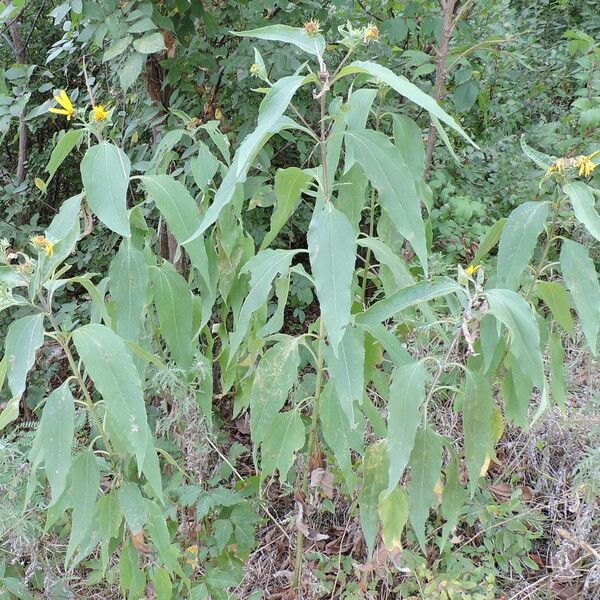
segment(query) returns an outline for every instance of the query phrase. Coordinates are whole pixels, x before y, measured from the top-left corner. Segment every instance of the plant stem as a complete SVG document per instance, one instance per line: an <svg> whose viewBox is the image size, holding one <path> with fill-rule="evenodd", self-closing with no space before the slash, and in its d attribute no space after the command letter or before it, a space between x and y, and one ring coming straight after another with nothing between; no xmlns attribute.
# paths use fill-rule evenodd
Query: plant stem
<svg viewBox="0 0 600 600"><path fill-rule="evenodd" d="M323 384L324 360L325 329L322 314L319 327L315 391L311 417L311 425L308 443L308 452L301 485L301 490L306 498L309 486L311 458L318 448L318 434L317 436L321 392ZM326 78L319 97L320 105L320 139L319 143L322 167L322 183L324 199L326 203L330 201L329 175L327 161L327 142L325 118L326 114L326 94L329 76L325 69L324 73ZM300 584L304 546L304 534L298 529L296 540L296 549L291 589L298 590Z"/></svg>
<svg viewBox="0 0 600 600"><path fill-rule="evenodd" d="M324 342L325 332L322 318L321 318L319 335L317 361L316 368L316 379L314 400L311 418L311 426L309 434L308 447L308 454L303 474L301 490L306 498L309 486L311 458L318 447L318 438L317 434L321 392L323 384L324 346ZM292 581L292 590L297 590L300 584L300 580L302 569L302 564L304 545L304 535L299 529L297 533L296 550L293 576Z"/></svg>

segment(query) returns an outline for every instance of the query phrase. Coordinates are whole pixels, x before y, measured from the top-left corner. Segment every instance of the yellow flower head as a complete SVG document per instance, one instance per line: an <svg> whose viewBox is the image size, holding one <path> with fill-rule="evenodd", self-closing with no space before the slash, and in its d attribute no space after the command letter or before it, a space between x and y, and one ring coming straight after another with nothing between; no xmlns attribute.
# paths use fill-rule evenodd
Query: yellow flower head
<svg viewBox="0 0 600 600"><path fill-rule="evenodd" d="M589 177L593 172L597 165L593 162L592 158L600 153L600 151L597 151L588 156L582 155L576 157L575 162L576 166L580 169L578 173L579 177Z"/></svg>
<svg viewBox="0 0 600 600"><path fill-rule="evenodd" d="M315 20L312 20L303 24L306 33L310 36L314 36L320 32L320 22Z"/></svg>
<svg viewBox="0 0 600 600"><path fill-rule="evenodd" d="M52 257L54 253L54 248L55 244L42 235L37 235L30 239L32 244L35 248L39 250L43 250L47 257Z"/></svg>
<svg viewBox="0 0 600 600"><path fill-rule="evenodd" d="M481 267L481 265L475 265L471 264L465 269L465 273L469 276L471 276L475 274Z"/></svg>
<svg viewBox="0 0 600 600"><path fill-rule="evenodd" d="M97 105L92 108L93 114L93 119L98 122L106 120L109 114L107 110L105 105Z"/></svg>
<svg viewBox="0 0 600 600"><path fill-rule="evenodd" d="M71 120L71 118L75 115L76 111L70 99L65 90L60 90L58 95L54 96L55 101L63 108L49 108L48 111L52 113L64 115L66 116L67 120Z"/></svg>
<svg viewBox="0 0 600 600"><path fill-rule="evenodd" d="M364 43L367 44L371 41L378 41L380 34L378 27L375 25L371 24L365 29L363 39Z"/></svg>

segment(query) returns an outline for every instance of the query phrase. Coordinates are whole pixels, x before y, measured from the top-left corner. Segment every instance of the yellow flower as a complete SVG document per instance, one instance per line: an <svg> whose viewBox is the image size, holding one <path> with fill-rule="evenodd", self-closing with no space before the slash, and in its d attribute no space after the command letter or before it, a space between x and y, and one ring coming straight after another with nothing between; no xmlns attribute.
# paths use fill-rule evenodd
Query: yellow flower
<svg viewBox="0 0 600 600"><path fill-rule="evenodd" d="M306 33L310 36L314 36L320 32L320 22L315 20L312 20L303 24Z"/></svg>
<svg viewBox="0 0 600 600"><path fill-rule="evenodd" d="M371 24L365 29L363 39L364 43L367 44L371 41L378 41L380 33L378 27L375 25Z"/></svg>
<svg viewBox="0 0 600 600"><path fill-rule="evenodd" d="M197 545L193 545L185 549L184 556L184 562L190 565L194 568L198 566L198 557L199 549Z"/></svg>
<svg viewBox="0 0 600 600"><path fill-rule="evenodd" d="M576 157L575 162L576 166L580 168L578 173L579 177L589 177L593 172L597 165L592 161L592 158L600 153L600 151L596 151L588 156L582 155Z"/></svg>
<svg viewBox="0 0 600 600"><path fill-rule="evenodd" d="M54 248L55 244L42 235L32 237L30 241L35 248L39 250L43 250L47 257L52 257L54 253Z"/></svg>
<svg viewBox="0 0 600 600"><path fill-rule="evenodd" d="M109 113L108 112L105 105L97 105L93 107L93 119L98 122L107 119Z"/></svg>
<svg viewBox="0 0 600 600"><path fill-rule="evenodd" d="M70 99L65 90L60 90L58 95L54 96L55 101L63 108L49 108L48 111L52 113L64 115L66 116L67 120L70 120L74 115L76 111Z"/></svg>
<svg viewBox="0 0 600 600"><path fill-rule="evenodd" d="M465 273L469 276L471 276L475 274L481 267L481 265L470 265L465 269Z"/></svg>

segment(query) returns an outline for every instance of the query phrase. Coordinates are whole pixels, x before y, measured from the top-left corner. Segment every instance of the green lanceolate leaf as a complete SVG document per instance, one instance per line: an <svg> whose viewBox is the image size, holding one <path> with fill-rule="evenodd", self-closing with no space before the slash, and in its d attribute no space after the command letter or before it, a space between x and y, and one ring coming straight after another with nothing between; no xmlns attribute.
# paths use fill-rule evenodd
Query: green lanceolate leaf
<svg viewBox="0 0 600 600"><path fill-rule="evenodd" d="M148 448L147 418L141 384L131 355L123 340L115 333L103 325L88 324L73 331L73 340L86 369L106 404L108 421L110 425L136 457L139 471L141 472L146 452L154 450Z"/></svg>
<svg viewBox="0 0 600 600"><path fill-rule="evenodd" d="M532 395L533 385L529 378L523 375L514 358L510 363L511 368L505 375L502 384L502 396L504 403L504 413L508 421L524 429L527 425L529 403Z"/></svg>
<svg viewBox="0 0 600 600"><path fill-rule="evenodd" d="M352 429L331 381L328 381L321 392L319 417L321 421L323 434L326 443L332 450L350 492L353 493L356 483L356 477L353 469L351 453L352 448L362 454L363 447L364 421Z"/></svg>
<svg viewBox="0 0 600 600"><path fill-rule="evenodd" d="M379 501L378 512L381 525L381 531L384 544L388 551L401 550L401 536L408 519L409 505L407 494L402 488L396 487L388 494L381 493Z"/></svg>
<svg viewBox="0 0 600 600"><path fill-rule="evenodd" d="M300 362L298 339L291 338L273 345L263 356L256 371L249 400L250 406L250 424L252 440L257 445L264 441L267 432L274 418L284 405L291 389L298 379L298 369Z"/></svg>
<svg viewBox="0 0 600 600"><path fill-rule="evenodd" d="M466 139L470 144L476 145L452 117L442 109L434 99L404 77L396 75L393 71L379 64L367 61L355 61L340 71L338 78L348 74L359 73L366 73L378 79L388 85L398 93L410 100L453 129Z"/></svg>
<svg viewBox="0 0 600 600"><path fill-rule="evenodd" d="M186 281L175 269L171 263L165 261L162 265L150 267L150 278L152 282L154 293L154 303L156 307L161 327L161 332L174 359L179 367L186 370L191 367L193 356L193 304L192 295Z"/></svg>
<svg viewBox="0 0 600 600"><path fill-rule="evenodd" d="M393 114L393 127L394 143L399 150L414 180L417 181L423 177L425 161L425 149L423 139L422 131L415 121L405 115L399 115Z"/></svg>
<svg viewBox="0 0 600 600"><path fill-rule="evenodd" d="M417 433L410 461L411 471L411 480L409 486L409 518L423 552L425 552L425 526L429 513L429 509L433 505L435 498L434 488L440 476L442 457L442 445L440 436L429 428L420 428Z"/></svg>
<svg viewBox="0 0 600 600"><path fill-rule="evenodd" d="M234 35L242 37L250 37L265 40L277 41L293 45L301 49L302 51L315 56L322 56L325 48L325 39L319 34L309 34L302 28L296 28L285 25L274 25L241 32L234 32Z"/></svg>
<svg viewBox="0 0 600 600"><path fill-rule="evenodd" d="M131 482L126 482L120 489L118 494L119 502L126 523L132 534L136 534L142 531L148 520L148 516L146 508L146 501L142 495L138 485Z"/></svg>
<svg viewBox="0 0 600 600"><path fill-rule="evenodd" d="M72 485L69 498L69 505L73 508L72 517L71 532L65 558L65 566L69 563L75 551L82 542L91 527L94 514L96 497L98 492L100 480L100 470L95 456L92 450L87 449L77 455L72 467Z"/></svg>
<svg viewBox="0 0 600 600"><path fill-rule="evenodd" d="M261 482L278 469L282 483L286 480L288 473L294 462L296 453L305 445L305 428L297 409L276 414L266 432L261 449Z"/></svg>
<svg viewBox="0 0 600 600"><path fill-rule="evenodd" d="M536 293L544 302L548 307L556 320L561 327L570 334L574 336L574 325L571 313L571 308L568 293L562 284L554 281L537 282Z"/></svg>
<svg viewBox="0 0 600 600"><path fill-rule="evenodd" d="M459 474L458 458L453 456L446 469L446 475L442 498L441 512L446 522L443 527L439 547L442 552L452 531L456 526L460 515L467 497L466 490L460 481Z"/></svg>
<svg viewBox="0 0 600 600"><path fill-rule="evenodd" d="M379 202L390 218L398 232L410 242L420 260L424 270L427 271L427 252L424 223L421 215L420 200L416 190L414 181L400 151L383 133L370 130L347 132L345 137L347 146L353 149L355 157L377 190Z"/></svg>
<svg viewBox="0 0 600 600"><path fill-rule="evenodd" d="M341 112L341 125L338 137L340 141L335 145L339 147L338 154L341 149L341 144L345 130L356 132L364 131L372 105L377 95L377 90L364 88L354 91L350 94L348 101L344 106ZM355 163L354 151L352 147L347 147L345 154L344 173L346 173L352 168ZM337 162L333 165L333 160L329 162L329 150L328 153L328 167L331 173L335 173ZM334 142L330 136L328 146Z"/></svg>
<svg viewBox="0 0 600 600"><path fill-rule="evenodd" d="M313 177L308 172L296 167L291 167L286 169L279 169L275 175L274 191L276 199L276 204L270 219L270 227L261 244L262 249L266 248L276 237L282 228L288 221L300 202L301 195Z"/></svg>
<svg viewBox="0 0 600 600"><path fill-rule="evenodd" d="M198 150L198 155L190 160L190 167L194 181L200 190L204 191L212 180L217 171L219 166L219 162L216 157L212 154L207 146L203 142L197 141Z"/></svg>
<svg viewBox="0 0 600 600"><path fill-rule="evenodd" d="M130 161L126 154L111 142L102 142L88 149L81 163L81 170L82 180L89 206L96 215L108 228L125 237L130 237L130 227L128 218L126 201L130 172Z"/></svg>
<svg viewBox="0 0 600 600"><path fill-rule="evenodd" d="M557 333L552 332L549 337L550 370L551 374L551 381L550 388L552 396L555 402L560 408L564 409L566 402L566 391L564 367L564 349L560 337Z"/></svg>
<svg viewBox="0 0 600 600"><path fill-rule="evenodd" d="M60 166L76 145L80 142L82 137L86 130L82 128L80 129L71 129L67 131L61 136L53 150L47 165L45 169L51 179Z"/></svg>
<svg viewBox="0 0 600 600"><path fill-rule="evenodd" d="M43 314L38 314L22 317L12 322L9 326L5 342L5 354L7 362L8 384L13 396L19 399L25 390L27 374L34 365L36 352L42 345L44 339Z"/></svg>
<svg viewBox="0 0 600 600"><path fill-rule="evenodd" d="M337 210L329 201L321 207L316 207L311 220L307 237L310 261L321 312L325 325L329 341L334 352L337 353L339 344L344 334L344 330L350 320L351 292L356 253L356 235L346 216Z"/></svg>
<svg viewBox="0 0 600 600"><path fill-rule="evenodd" d="M44 268L48 271L71 255L79 238L80 232L80 221L79 216L82 198L82 194L78 194L63 202L58 213L54 218L46 231L46 237L54 244L52 257L44 257Z"/></svg>
<svg viewBox="0 0 600 600"><path fill-rule="evenodd" d="M563 186L563 191L570 199L576 218L585 226L588 231L595 239L600 241L600 216L596 210L595 205L595 200L591 190L588 185L580 181L574 181Z"/></svg>
<svg viewBox="0 0 600 600"><path fill-rule="evenodd" d="M294 122L282 116L296 92L307 78L297 75L281 78L270 88L260 105L257 125L256 129L245 138L236 152L232 163L202 221L198 229L183 243L186 246L205 232L218 218L222 210L233 198L237 185L246 180L248 170L260 149L272 135L284 129L297 126Z"/></svg>
<svg viewBox="0 0 600 600"><path fill-rule="evenodd" d="M600 286L594 264L586 248L579 243L569 240L564 240L560 256L560 265L567 288L571 293L574 305L581 322L582 328L587 341L593 353L597 353L597 340L600 327L600 304L597 300L600 296Z"/></svg>
<svg viewBox="0 0 600 600"><path fill-rule="evenodd" d="M235 331L230 335L229 361L232 361L240 345L250 328L252 315L266 304L274 279L279 275L287 275L292 259L298 251L265 249L260 251L246 263L240 273L250 273L250 290L238 314L234 320Z"/></svg>
<svg viewBox="0 0 600 600"><path fill-rule="evenodd" d="M366 198L366 192L368 185L368 180L360 166L356 164L336 182L339 184L336 196L332 200L336 209L345 214L357 234L359 233L359 228L362 217L362 211L364 207Z"/></svg>
<svg viewBox="0 0 600 600"><path fill-rule="evenodd" d="M547 171L551 166L556 157L550 156L546 154L540 152L536 150L530 146L525 142L525 135L523 134L520 139L520 144L523 151L528 158L538 166L541 170Z"/></svg>
<svg viewBox="0 0 600 600"><path fill-rule="evenodd" d="M499 241L505 225L508 219L502 218L496 221L490 228L481 242L473 257L472 264L478 264L483 258L489 254L489 253Z"/></svg>
<svg viewBox="0 0 600 600"><path fill-rule="evenodd" d="M132 245L131 241L126 238L121 243L119 250L111 262L109 272L111 296L116 308L116 331L123 339L134 341L139 338L146 304L146 296L149 279L147 264L143 253Z"/></svg>
<svg viewBox="0 0 600 600"><path fill-rule="evenodd" d="M465 459L469 476L469 486L472 495L480 476L480 472L487 458L491 453L494 441L492 429L493 403L490 383L484 376L477 372L469 371L467 374L463 401L462 405Z"/></svg>
<svg viewBox="0 0 600 600"><path fill-rule="evenodd" d="M363 462L363 480L359 500L360 521L368 551L368 556L372 557L379 525L379 499L382 492L387 488L388 466L388 453L385 440L381 440L367 447Z"/></svg>
<svg viewBox="0 0 600 600"><path fill-rule="evenodd" d="M51 393L45 403L38 430L45 469L47 478L50 484L52 495L52 503L56 502L62 494L65 488L68 474L72 463L72 457L71 453L73 441L74 427L74 399L66 381Z"/></svg>
<svg viewBox="0 0 600 600"><path fill-rule="evenodd" d="M337 395L350 426L354 428L355 421L354 414L354 401L362 402L364 386L364 361L365 357L364 346L364 332L358 328L349 326L345 330L336 355L329 346L326 350L326 364L329 375L333 382Z"/></svg>
<svg viewBox="0 0 600 600"><path fill-rule="evenodd" d="M524 375L526 375L534 385L541 389L543 385L543 368L539 330L532 309L525 299L517 293L510 290L493 289L486 292L491 314L509 329L509 347Z"/></svg>
<svg viewBox="0 0 600 600"><path fill-rule="evenodd" d="M422 419L418 409L425 398L425 381L427 373L421 362L416 362L405 366L397 367L393 371L389 397L388 429L389 474L387 492L389 493L397 486L408 463L412 452L418 427Z"/></svg>
<svg viewBox="0 0 600 600"><path fill-rule="evenodd" d="M496 287L505 289L516 290L521 282L521 277L531 260L536 242L538 237L543 230L548 214L549 202L526 202L513 210L503 228L498 251Z"/></svg>
<svg viewBox="0 0 600 600"><path fill-rule="evenodd" d="M460 286L454 281L446 278L430 281L422 281L410 286L399 290L390 296L382 300L375 303L362 313L358 314L355 319L357 324L372 327L396 315L407 308L417 305L422 302L426 302L436 298L461 291Z"/></svg>

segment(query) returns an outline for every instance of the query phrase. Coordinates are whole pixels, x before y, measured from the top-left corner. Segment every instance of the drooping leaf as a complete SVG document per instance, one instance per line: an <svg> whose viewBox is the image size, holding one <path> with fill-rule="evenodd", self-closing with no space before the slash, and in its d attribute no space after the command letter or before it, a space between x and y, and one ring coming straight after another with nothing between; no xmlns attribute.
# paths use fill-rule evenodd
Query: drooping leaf
<svg viewBox="0 0 600 600"><path fill-rule="evenodd" d="M190 160L190 167L195 183L201 191L204 191L213 178L217 171L219 166L219 162L215 156L210 151L207 145L199 140L197 143L198 149L198 155Z"/></svg>
<svg viewBox="0 0 600 600"><path fill-rule="evenodd" d="M328 338L334 352L337 353L338 346L344 334L344 330L350 319L352 277L353 279L356 251L356 235L346 216L341 213L329 202L323 206L315 208L309 228L307 238L311 267L315 282L316 291Z"/></svg>
<svg viewBox="0 0 600 600"><path fill-rule="evenodd" d="M297 338L291 338L273 345L263 356L256 371L249 400L250 406L250 424L252 440L257 445L264 441L267 432L274 418L284 405L291 389L297 380L300 356Z"/></svg>
<svg viewBox="0 0 600 600"><path fill-rule="evenodd" d="M126 482L119 490L118 498L121 509L127 525L132 534L137 534L142 531L148 520L148 516L146 508L146 502L140 491L139 486L132 482Z"/></svg>
<svg viewBox="0 0 600 600"><path fill-rule="evenodd" d="M25 390L27 374L34 365L36 352L43 345L44 335L43 321L45 316L41 313L19 318L12 322L8 329L5 342L5 354L7 362L8 384L12 394L15 398L20 398Z"/></svg>
<svg viewBox="0 0 600 600"><path fill-rule="evenodd" d="M335 208L346 215L353 228L358 235L363 210L367 195L368 180L362 168L357 163L337 181L339 185L336 196L332 199Z"/></svg>
<svg viewBox="0 0 600 600"><path fill-rule="evenodd" d="M409 518L423 552L426 548L425 535L425 525L429 514L429 510L435 499L434 487L439 479L442 459L442 446L440 436L429 428L420 428L417 433L410 460L411 472L411 478L409 486Z"/></svg>
<svg viewBox="0 0 600 600"><path fill-rule="evenodd" d="M294 462L296 453L305 445L305 427L297 410L291 410L286 412L276 414L266 432L261 449L261 482L278 469L282 483L286 480L288 473Z"/></svg>
<svg viewBox="0 0 600 600"><path fill-rule="evenodd" d="M105 141L88 149L81 163L81 170L82 180L89 206L99 219L111 230L125 237L130 237L130 226L128 218L126 197L129 183L130 167L130 161L126 154L114 144Z"/></svg>
<svg viewBox="0 0 600 600"><path fill-rule="evenodd" d="M204 233L218 218L222 210L233 198L237 185L244 182L253 160L260 149L272 135L284 129L297 126L291 119L282 117L295 93L305 81L305 76L293 75L278 80L269 90L260 105L257 125L256 129L245 138L236 152L233 161L199 227L183 244L186 246Z"/></svg>
<svg viewBox="0 0 600 600"><path fill-rule="evenodd" d="M62 135L53 149L47 165L45 169L48 173L50 178L54 175L60 166L71 152L74 147L79 143L86 129L81 128L79 129L71 129L67 131Z"/></svg>
<svg viewBox="0 0 600 600"><path fill-rule="evenodd" d="M472 495L479 479L481 469L492 449L494 441L492 427L493 403L490 383L484 376L477 372L467 371L466 382L462 406L465 460L469 477L469 488Z"/></svg>
<svg viewBox="0 0 600 600"><path fill-rule="evenodd" d="M366 73L374 77L388 85L398 93L429 112L434 117L438 119L456 131L477 148L476 144L471 139L450 115L444 111L434 99L404 77L396 75L388 68L373 62L365 61L355 61L343 68L338 75L338 78L349 74L358 73Z"/></svg>
<svg viewBox="0 0 600 600"><path fill-rule="evenodd" d="M595 268L587 249L583 245L565 238L560 255L560 265L566 285L571 294L575 308L580 319L582 328L594 356L597 351L597 340L600 327L600 304L597 300L600 296L600 286Z"/></svg>
<svg viewBox="0 0 600 600"><path fill-rule="evenodd" d="M111 296L116 308L116 333L126 340L134 341L139 338L145 309L147 288L149 280L148 269L144 255L141 251L134 247L129 239L125 238L121 243L119 250L111 262L109 272Z"/></svg>
<svg viewBox="0 0 600 600"><path fill-rule="evenodd" d="M461 484L459 476L458 458L453 456L446 469L446 478L443 490L441 510L443 516L446 521L443 527L439 546L440 552L442 552L451 533L457 525L459 517L467 497L465 487Z"/></svg>
<svg viewBox="0 0 600 600"><path fill-rule="evenodd" d="M507 218L500 218L490 228L479 245L473 257L472 264L478 264L490 252L499 241L507 221Z"/></svg>
<svg viewBox="0 0 600 600"><path fill-rule="evenodd" d="M310 181L312 180L312 176L306 171L293 166L286 169L279 169L275 175L274 191L276 199L276 204L270 219L270 227L261 244L261 249L266 248L276 237L296 209L300 201L301 195Z"/></svg>
<svg viewBox="0 0 600 600"><path fill-rule="evenodd" d="M337 355L328 346L326 350L326 360L327 370L335 388L337 397L351 427L354 428L355 421L354 414L354 401L362 402L364 383L364 361L365 357L364 346L364 332L357 327L347 327L339 344Z"/></svg>
<svg viewBox="0 0 600 600"><path fill-rule="evenodd" d="M574 335L574 325L572 317L569 297L567 292L563 285L555 281L542 281L537 283L536 290L536 294L540 296L552 313L557 322L570 334Z"/></svg>
<svg viewBox="0 0 600 600"><path fill-rule="evenodd" d="M136 51L142 54L150 54L158 52L165 49L164 38L162 32L151 32L133 41L133 45Z"/></svg>
<svg viewBox="0 0 600 600"><path fill-rule="evenodd" d="M394 368L390 388L388 416L388 440L387 444L389 455L389 474L387 492L389 493L397 486L408 463L412 452L418 427L421 420L419 408L425 397L425 381L427 373L421 362L417 362Z"/></svg>
<svg viewBox="0 0 600 600"><path fill-rule="evenodd" d="M52 257L44 257L44 266L47 272L53 267L58 264L71 255L79 238L80 232L80 226L79 215L81 204L82 194L78 194L63 202L58 212L45 232L47 239L54 243L53 252Z"/></svg>
<svg viewBox="0 0 600 600"><path fill-rule="evenodd" d="M533 389L533 384L528 377L523 374L516 360L511 357L507 357L509 368L504 377L502 384L502 396L504 403L504 413L508 421L522 428L527 427L528 411Z"/></svg>
<svg viewBox="0 0 600 600"><path fill-rule="evenodd" d="M154 293L154 301L160 322L161 332L174 359L179 367L186 370L190 368L193 357L193 332L192 328L193 316L193 303L192 296L186 281L175 269L171 263L164 261L162 265L150 267L150 278L152 282Z"/></svg>
<svg viewBox="0 0 600 600"><path fill-rule="evenodd" d="M433 299L462 291L460 287L455 281L445 278L429 281L421 281L411 286L399 290L390 296L375 303L362 313L358 314L355 319L357 324L364 325L372 327L396 315L402 311L408 308Z"/></svg>
<svg viewBox="0 0 600 600"><path fill-rule="evenodd" d="M380 495L378 511L381 524L381 529L383 541L385 546L388 551L400 550L402 546L401 541L401 536L408 519L409 505L407 494L402 488L396 487L388 494L383 493Z"/></svg>
<svg viewBox="0 0 600 600"><path fill-rule="evenodd" d="M70 505L73 509L70 535L65 557L65 565L69 564L76 550L83 541L91 527L100 480L100 470L95 455L91 449L87 449L77 454L72 467L72 484L69 499Z"/></svg>
<svg viewBox="0 0 600 600"><path fill-rule="evenodd" d="M509 329L509 347L524 375L528 377L534 385L541 389L543 384L543 368L539 330L532 309L525 299L514 291L502 289L494 289L486 292L491 314Z"/></svg>
<svg viewBox="0 0 600 600"><path fill-rule="evenodd" d="M370 130L347 132L345 138L347 146L353 149L354 155L378 192L378 199L382 207L386 211L398 232L410 242L420 260L424 270L427 271L427 251L424 225L421 213L420 198L416 190L414 181L400 151L383 133Z"/></svg>
<svg viewBox="0 0 600 600"><path fill-rule="evenodd" d="M576 218L585 226L588 231L595 239L600 241L600 216L595 207L595 200L592 192L588 185L581 181L573 181L563 186L563 191L570 199Z"/></svg>
<svg viewBox="0 0 600 600"><path fill-rule="evenodd" d="M555 402L560 408L564 409L566 402L566 391L564 367L564 350L561 342L560 337L556 332L551 332L549 339L550 369L551 373L551 381L550 388L552 396Z"/></svg>
<svg viewBox="0 0 600 600"><path fill-rule="evenodd" d="M38 433L41 437L40 441L47 478L50 484L52 495L52 503L56 502L65 489L67 478L72 462L71 448L73 443L74 425L74 400L67 381L48 396L43 411L38 428Z"/></svg>
<svg viewBox="0 0 600 600"><path fill-rule="evenodd" d="M548 214L549 202L525 202L513 210L503 228L498 250L496 287L512 290L516 290L521 282L521 277L531 260L536 242L538 237L543 230Z"/></svg>
<svg viewBox="0 0 600 600"><path fill-rule="evenodd" d="M380 440L367 447L363 461L363 480L359 500L360 521L368 551L368 556L372 557L379 525L379 500L381 493L387 488L388 467L388 453L385 440Z"/></svg>
<svg viewBox="0 0 600 600"><path fill-rule="evenodd" d="M277 41L293 45L299 48L306 53L316 56L322 56L325 48L325 39L319 34L309 34L302 28L296 28L285 25L273 25L241 32L234 32L234 35L242 37L250 37L265 40Z"/></svg>
<svg viewBox="0 0 600 600"><path fill-rule="evenodd" d="M425 161L425 150L422 131L415 121L406 115L401 115L393 114L393 133L395 146L399 149L412 177L416 181L423 177Z"/></svg>
<svg viewBox="0 0 600 600"><path fill-rule="evenodd" d="M350 492L354 490L356 483L356 478L352 464L351 449L362 453L363 447L364 422L360 422L354 429L351 428L341 403L333 387L332 382L328 381L321 392L319 416L322 426L323 436L327 444L332 450Z"/></svg>
<svg viewBox="0 0 600 600"><path fill-rule="evenodd" d="M98 324L89 324L76 329L72 335L77 350L94 384L106 403L108 420L111 426L130 450L135 454L140 473L144 462L146 451L155 451L148 448L147 418L141 384L132 357L123 340L115 333L105 326Z"/></svg>
<svg viewBox="0 0 600 600"><path fill-rule="evenodd" d="M240 345L250 328L252 315L266 304L274 280L277 275L285 275L289 270L291 262L297 251L277 249L278 250L266 249L260 251L246 263L240 273L250 273L250 290L238 314L234 319L235 328L230 337L229 348L229 362L233 359Z"/></svg>

